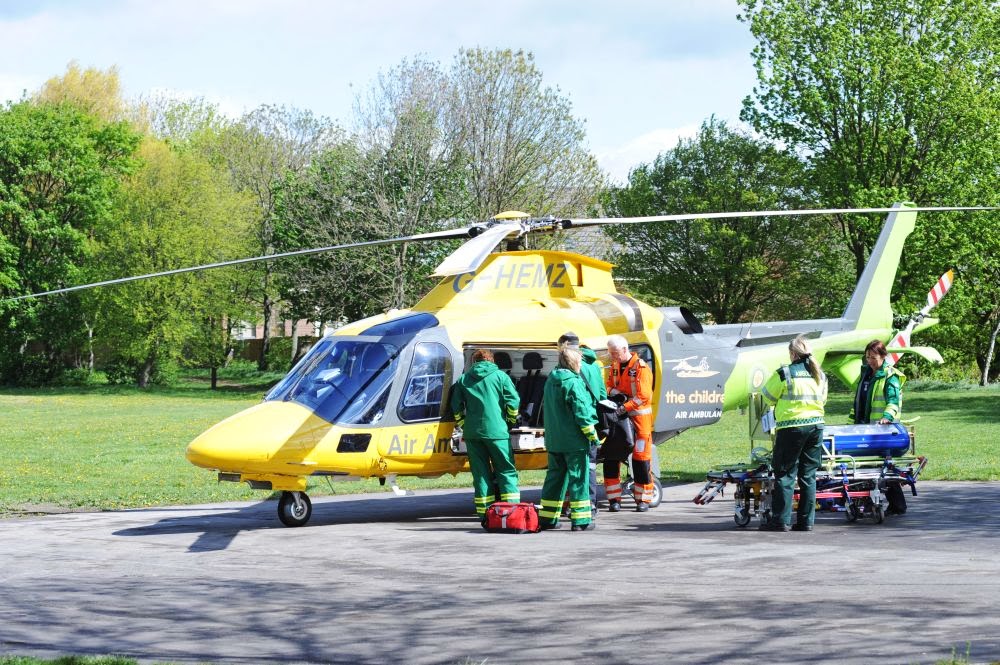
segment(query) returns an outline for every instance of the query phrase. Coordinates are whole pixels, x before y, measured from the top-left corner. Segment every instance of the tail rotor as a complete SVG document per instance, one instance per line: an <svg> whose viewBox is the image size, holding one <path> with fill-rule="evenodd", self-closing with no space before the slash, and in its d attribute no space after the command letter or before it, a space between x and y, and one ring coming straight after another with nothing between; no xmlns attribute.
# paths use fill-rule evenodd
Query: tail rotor
<svg viewBox="0 0 1000 665"><path fill-rule="evenodd" d="M942 275L932 289L928 292L926 304L919 312L914 313L906 327L897 333L889 345L892 348L908 348L910 344L910 337L913 329L923 321L931 311L949 291L953 283L954 271L950 270ZM898 361L902 354L890 352L888 358L889 363L893 365Z"/></svg>

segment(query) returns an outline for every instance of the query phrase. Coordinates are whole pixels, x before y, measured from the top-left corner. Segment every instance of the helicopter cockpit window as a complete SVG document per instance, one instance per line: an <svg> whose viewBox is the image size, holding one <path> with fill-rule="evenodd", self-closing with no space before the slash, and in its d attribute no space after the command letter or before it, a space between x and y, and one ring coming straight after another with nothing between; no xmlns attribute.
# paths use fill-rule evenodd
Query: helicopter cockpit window
<svg viewBox="0 0 1000 665"><path fill-rule="evenodd" d="M399 348L393 344L382 341L366 341L335 336L322 339L292 371L288 376L265 397L265 401L276 400L296 402L314 411L316 415L328 421L355 424L373 424L382 418L387 401L389 389L397 368Z"/></svg>
<svg viewBox="0 0 1000 665"><path fill-rule="evenodd" d="M430 342L416 343L409 373L398 412L402 421L414 421L441 418L443 411L443 401L446 387L451 385L452 370L450 352L441 344Z"/></svg>

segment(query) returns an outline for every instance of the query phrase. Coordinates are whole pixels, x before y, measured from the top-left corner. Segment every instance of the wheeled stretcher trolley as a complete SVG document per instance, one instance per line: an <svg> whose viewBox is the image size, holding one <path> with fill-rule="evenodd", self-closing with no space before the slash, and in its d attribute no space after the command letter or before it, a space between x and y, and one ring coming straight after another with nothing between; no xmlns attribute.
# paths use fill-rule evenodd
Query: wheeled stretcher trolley
<svg viewBox="0 0 1000 665"><path fill-rule="evenodd" d="M887 425L871 424L826 426L824 430L822 463L817 472L817 511L844 512L847 521L854 522L862 518L870 518L876 523L883 523L888 505L886 493L893 484L908 489L916 497L916 482L927 461L925 457L916 455L915 436L913 426L894 423ZM729 465L707 472L705 484L692 501L703 506L724 493L727 485L732 485L735 504L733 518L737 526L746 527L756 516L763 522L771 519L771 501L775 486L770 447L753 447L749 463ZM762 438L761 432L755 429L755 416L751 412L751 441Z"/></svg>

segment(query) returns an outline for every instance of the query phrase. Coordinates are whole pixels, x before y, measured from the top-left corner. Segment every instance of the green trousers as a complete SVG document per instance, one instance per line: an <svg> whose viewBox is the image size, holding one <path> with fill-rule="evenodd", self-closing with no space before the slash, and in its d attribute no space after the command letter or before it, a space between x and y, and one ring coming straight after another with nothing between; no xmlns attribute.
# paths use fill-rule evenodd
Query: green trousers
<svg viewBox="0 0 1000 665"><path fill-rule="evenodd" d="M514 464L512 451L509 438L504 439L466 439L470 469L473 478L474 498L476 510L480 518L484 518L486 509L496 501L498 488L500 500L512 503L520 503L517 469Z"/></svg>
<svg viewBox="0 0 1000 665"><path fill-rule="evenodd" d="M564 496L568 498L570 505L570 518L573 525L583 525L591 523L591 506L589 488L590 463L588 450L582 449L568 453L549 452L547 471L542 490L539 518L541 523L551 525L558 523Z"/></svg>
<svg viewBox="0 0 1000 665"><path fill-rule="evenodd" d="M790 525L794 490L797 481L799 488L799 500L797 510L797 523L812 526L815 517L816 489L816 472L822 461L822 446L823 424L800 427L783 428L777 431L773 452L773 467L776 485L772 503L773 523Z"/></svg>

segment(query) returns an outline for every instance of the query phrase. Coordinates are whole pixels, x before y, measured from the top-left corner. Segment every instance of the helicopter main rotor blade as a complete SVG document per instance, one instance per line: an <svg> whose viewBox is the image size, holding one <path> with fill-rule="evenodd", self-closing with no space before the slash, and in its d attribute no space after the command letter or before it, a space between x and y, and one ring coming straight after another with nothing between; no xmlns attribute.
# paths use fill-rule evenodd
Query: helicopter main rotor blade
<svg viewBox="0 0 1000 665"><path fill-rule="evenodd" d="M951 207L916 207L902 206L898 205L887 208L840 208L789 210L701 213L672 214L668 215L619 218L572 218L560 220L565 226L578 227L620 224L636 224L673 221L716 220L769 217L806 216L837 214L864 214L897 212L901 210L916 212L975 211L998 210L1000 208L985 206Z"/></svg>
<svg viewBox="0 0 1000 665"><path fill-rule="evenodd" d="M464 243L444 260L436 269L432 275L434 277L443 277L457 275L474 271L480 266L497 244L509 235L519 233L523 230L519 223L501 223L487 228L478 235Z"/></svg>
<svg viewBox="0 0 1000 665"><path fill-rule="evenodd" d="M847 213L889 213L903 210L916 212L929 211L953 211L996 210L1000 208L990 207L913 207L896 204L892 207L874 208L843 208L733 212L699 213L623 218L575 218L563 219L551 217L524 220L519 224L499 224L489 227L479 236L464 244L443 262L432 275L436 277L450 276L475 271L502 239L518 230L521 235L533 232L546 232L563 229L616 224L636 224L675 221L716 220L781 216L802 216Z"/></svg>
<svg viewBox="0 0 1000 665"><path fill-rule="evenodd" d="M418 242L469 237L471 229L476 227L464 227L464 228L433 232L402 237L299 250L281 253L239 259L121 278L97 282L2 299L0 302L12 302L32 298L65 293L142 280L231 266L268 261L284 258L309 255L345 249L376 246L410 242Z"/></svg>

